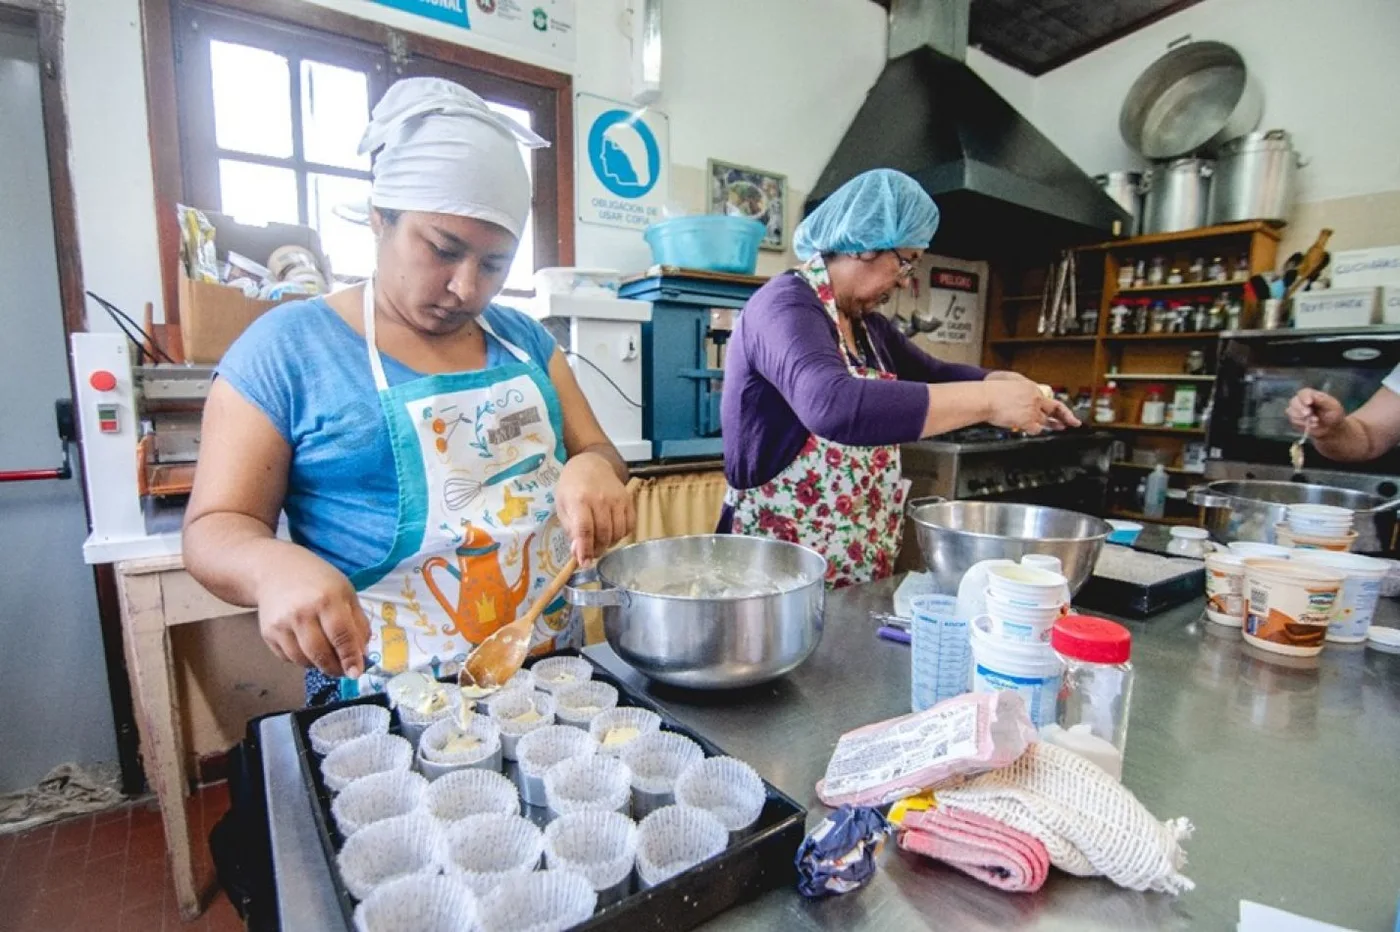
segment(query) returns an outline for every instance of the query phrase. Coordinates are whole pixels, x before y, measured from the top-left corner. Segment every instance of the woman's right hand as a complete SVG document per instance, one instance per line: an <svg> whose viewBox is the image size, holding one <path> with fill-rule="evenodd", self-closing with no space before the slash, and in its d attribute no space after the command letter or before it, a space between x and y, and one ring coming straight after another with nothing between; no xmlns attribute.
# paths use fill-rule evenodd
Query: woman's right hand
<svg viewBox="0 0 1400 932"><path fill-rule="evenodd" d="M302 547L282 544L275 559L267 561L259 574L257 602L261 635L273 653L282 659L304 667L314 666L330 677L358 677L363 670L365 649L370 635L369 625L356 594L347 577L324 560Z"/></svg>
<svg viewBox="0 0 1400 932"><path fill-rule="evenodd" d="M1338 427L1345 419L1346 413L1341 403L1335 398L1323 392L1308 388L1303 388L1292 398L1287 409L1287 415L1294 428L1300 431L1307 430L1313 437L1325 437Z"/></svg>
<svg viewBox="0 0 1400 932"><path fill-rule="evenodd" d="M1061 429L1066 426L1077 427L1081 422L1063 403L1046 397L1034 381L1009 379L985 381L981 384L987 396L988 413L986 420L994 426L1021 431L1030 434L1037 434L1046 429Z"/></svg>

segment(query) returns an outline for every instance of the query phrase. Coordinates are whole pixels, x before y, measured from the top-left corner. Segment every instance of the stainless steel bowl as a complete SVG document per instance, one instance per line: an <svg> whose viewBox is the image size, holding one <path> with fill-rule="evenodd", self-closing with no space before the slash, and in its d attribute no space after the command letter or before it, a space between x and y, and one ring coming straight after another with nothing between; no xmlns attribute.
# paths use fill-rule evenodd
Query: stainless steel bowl
<svg viewBox="0 0 1400 932"><path fill-rule="evenodd" d="M1026 554L1043 554L1059 558L1072 593L1076 592L1090 576L1111 528L1103 519L1067 510L1033 505L975 501L947 501L912 505L909 516L914 523L925 563L941 592L955 594L964 574L979 561L1002 558L1017 561Z"/></svg>
<svg viewBox="0 0 1400 932"><path fill-rule="evenodd" d="M575 605L603 607L605 638L622 659L649 677L670 684L697 689L732 689L776 679L802 663L818 645L823 630L826 560L813 550L786 542L733 535L700 535L649 541L624 547L601 558L595 570L601 590L578 589L588 579L576 576L566 595ZM649 580L694 581L703 589L727 578L779 582L782 591L756 595L738 595L715 597L673 594L679 586L655 586Z"/></svg>
<svg viewBox="0 0 1400 932"><path fill-rule="evenodd" d="M1223 142L1256 130L1263 113L1263 93L1258 81L1252 77L1239 53L1229 45L1213 41L1199 41L1175 47L1151 64L1130 87L1120 110L1119 125L1122 138L1132 148L1150 159L1172 159L1214 149Z"/></svg>
<svg viewBox="0 0 1400 932"><path fill-rule="evenodd" d="M1389 510L1377 510L1388 501L1377 495L1345 488L1283 481L1246 480L1222 480L1195 487L1188 494L1189 500L1204 509L1204 527L1220 542L1247 541L1275 543L1275 527L1286 520L1288 505L1306 503L1332 505L1351 509L1356 512L1354 527L1359 534L1352 550L1367 553L1382 553L1394 550L1396 514Z"/></svg>

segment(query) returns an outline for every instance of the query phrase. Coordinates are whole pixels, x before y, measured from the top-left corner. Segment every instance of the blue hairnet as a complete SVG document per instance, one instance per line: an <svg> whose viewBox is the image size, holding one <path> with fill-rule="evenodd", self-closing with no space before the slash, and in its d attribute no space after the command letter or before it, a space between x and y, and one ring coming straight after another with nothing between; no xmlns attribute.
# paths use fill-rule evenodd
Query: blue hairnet
<svg viewBox="0 0 1400 932"><path fill-rule="evenodd" d="M894 249L927 248L938 228L939 212L932 199L914 179L904 173L890 169L875 169L861 174L844 184L798 225L794 235L794 252L803 262L818 254L847 254Z"/></svg>

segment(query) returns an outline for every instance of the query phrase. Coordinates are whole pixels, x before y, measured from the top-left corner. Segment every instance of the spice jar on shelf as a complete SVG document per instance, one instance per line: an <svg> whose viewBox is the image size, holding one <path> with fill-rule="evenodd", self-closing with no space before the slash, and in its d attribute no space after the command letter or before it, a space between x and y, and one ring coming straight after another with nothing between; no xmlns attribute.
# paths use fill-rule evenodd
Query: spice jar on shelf
<svg viewBox="0 0 1400 932"><path fill-rule="evenodd" d="M1177 267L1172 267L1167 274L1166 283L1174 285L1181 284L1185 281L1182 271Z"/></svg>
<svg viewBox="0 0 1400 932"><path fill-rule="evenodd" d="M1189 268L1188 276L1188 280L1193 283L1204 282L1206 274L1206 265L1204 257L1196 257L1192 262Z"/></svg>
<svg viewBox="0 0 1400 932"><path fill-rule="evenodd" d="M1165 390L1163 386L1155 384L1148 386L1141 410L1140 423L1144 426L1162 426L1166 419L1166 411Z"/></svg>
<svg viewBox="0 0 1400 932"><path fill-rule="evenodd" d="M1166 258L1162 256L1157 256L1152 259L1147 272L1147 284L1153 286L1161 285L1165 283L1167 272Z"/></svg>
<svg viewBox="0 0 1400 932"><path fill-rule="evenodd" d="M1129 288L1133 287L1135 279L1135 270L1134 263L1130 261L1125 261L1120 267L1118 271L1118 284L1119 288Z"/></svg>
<svg viewBox="0 0 1400 932"><path fill-rule="evenodd" d="M1117 384L1111 381L1104 386L1097 396L1094 403L1094 422L1098 424L1114 424L1117 420Z"/></svg>
<svg viewBox="0 0 1400 932"><path fill-rule="evenodd" d="M1232 268L1231 279L1236 281L1245 280L1250 277L1250 273L1249 260L1247 255L1242 254L1236 258Z"/></svg>
<svg viewBox="0 0 1400 932"><path fill-rule="evenodd" d="M1227 280L1227 271L1222 257L1217 256L1213 258L1207 271L1207 277L1209 281L1216 282L1223 282Z"/></svg>
<svg viewBox="0 0 1400 932"><path fill-rule="evenodd" d="M1146 286L1148 282L1147 277L1147 264L1145 260L1138 259L1133 267L1132 287L1139 288Z"/></svg>

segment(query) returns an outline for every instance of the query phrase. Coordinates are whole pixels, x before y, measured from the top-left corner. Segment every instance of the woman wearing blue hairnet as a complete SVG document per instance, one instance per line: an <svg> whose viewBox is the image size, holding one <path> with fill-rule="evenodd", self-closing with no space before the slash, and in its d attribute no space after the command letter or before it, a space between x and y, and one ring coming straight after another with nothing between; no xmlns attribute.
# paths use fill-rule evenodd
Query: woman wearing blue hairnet
<svg viewBox="0 0 1400 932"><path fill-rule="evenodd" d="M889 576L902 538L903 506L908 484L901 475L899 444L983 422L1033 433L1079 423L1066 407L1043 396L1037 385L1017 374L937 361L908 340L877 310L913 277L916 264L938 228L938 209L912 177L883 168L860 175L835 192L797 228L794 246L802 265L759 288L746 305L730 339L722 401L722 428L728 493L719 531L778 538L807 545L828 557L828 584L837 587Z"/></svg>

